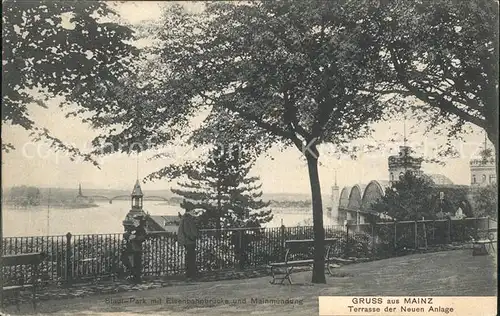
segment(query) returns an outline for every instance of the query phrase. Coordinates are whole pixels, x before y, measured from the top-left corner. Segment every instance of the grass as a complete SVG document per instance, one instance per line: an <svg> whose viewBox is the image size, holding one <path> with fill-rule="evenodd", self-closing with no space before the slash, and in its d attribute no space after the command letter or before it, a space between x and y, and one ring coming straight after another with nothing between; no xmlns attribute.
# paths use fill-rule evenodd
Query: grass
<svg viewBox="0 0 500 316"><path fill-rule="evenodd" d="M81 298L40 302L39 310L42 314L59 315L215 315L314 315L318 315L318 296L347 296L356 295L371 296L375 295L398 296L497 296L496 259L492 256L472 256L472 249L410 255L389 259L354 264L336 268L334 277L327 276L327 284L311 284L311 271L292 274L294 285L269 285L270 277L265 277L241 280L188 283L169 287L110 295L98 295ZM252 299L291 299L295 304L278 305L252 302ZM188 299L208 300L199 304L173 303L165 303L166 298L175 299ZM30 305L22 305L22 314L31 312ZM215 301L226 299L228 304ZM129 298L135 298L135 302L131 303ZM110 304L111 298L116 303Z"/></svg>

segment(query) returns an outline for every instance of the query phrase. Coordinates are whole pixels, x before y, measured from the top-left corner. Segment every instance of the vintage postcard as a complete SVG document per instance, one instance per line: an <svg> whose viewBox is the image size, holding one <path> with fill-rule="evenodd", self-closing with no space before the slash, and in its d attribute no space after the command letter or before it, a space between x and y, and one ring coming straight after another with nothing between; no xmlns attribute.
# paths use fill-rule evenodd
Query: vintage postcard
<svg viewBox="0 0 500 316"><path fill-rule="evenodd" d="M320 315L327 316L368 315L497 315L498 127L498 1L489 0L454 1L366 0L326 1L140 1L6 0L2 2L2 204L0 221L1 255L1 315Z"/></svg>

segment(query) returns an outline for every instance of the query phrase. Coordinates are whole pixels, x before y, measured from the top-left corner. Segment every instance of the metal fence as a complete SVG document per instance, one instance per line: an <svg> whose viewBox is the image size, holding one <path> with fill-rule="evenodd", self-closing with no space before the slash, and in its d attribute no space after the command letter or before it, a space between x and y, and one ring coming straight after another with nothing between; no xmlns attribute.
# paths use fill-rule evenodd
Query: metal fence
<svg viewBox="0 0 500 316"><path fill-rule="evenodd" d="M341 226L325 226L325 238L336 238L333 252L336 257L358 257L379 258L390 257L407 251L456 242L466 242L477 236L477 232L490 226L489 218L469 218L461 220L447 220L404 222L390 222ZM120 256L124 245L123 234L68 235L59 236L13 237L3 238L3 255L36 252L44 252L47 256L40 269L42 279L47 283L69 284L80 281L118 275L122 268ZM273 228L242 228L217 230L201 230L197 243L196 261L199 273L227 269L250 269L283 260L285 255L285 240L315 239L313 226L289 227L282 226ZM176 233L153 232L143 244L143 276L176 276L184 273L184 248L178 245ZM17 282L21 279L27 282L30 274L29 267L2 267L4 284Z"/></svg>
<svg viewBox="0 0 500 316"><path fill-rule="evenodd" d="M43 252L46 256L38 270L43 283L51 283L66 284L89 278L94 279L114 275L120 264L120 255L123 243L122 234L71 235L69 232L67 235L22 237L3 237L2 255L10 255L34 252ZM30 282L31 271L29 266L15 266L13 267L2 267L3 279L4 284L8 285L21 282Z"/></svg>
<svg viewBox="0 0 500 316"><path fill-rule="evenodd" d="M393 256L411 251L425 249L433 246L457 243L464 243L469 241L474 238L478 238L478 232L489 228L496 223L485 217L486 218L472 218L456 219L408 221L394 222L384 222L373 224L365 224L351 225L347 226L348 230L348 236L352 239L358 239L358 247L361 245L369 245L361 249L354 249L349 244L345 250L348 255L372 257L381 258Z"/></svg>

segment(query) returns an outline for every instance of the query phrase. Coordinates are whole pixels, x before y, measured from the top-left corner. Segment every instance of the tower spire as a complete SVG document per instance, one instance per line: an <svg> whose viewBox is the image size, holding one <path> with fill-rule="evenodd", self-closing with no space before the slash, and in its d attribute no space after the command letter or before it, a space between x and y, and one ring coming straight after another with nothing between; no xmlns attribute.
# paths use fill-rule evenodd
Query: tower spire
<svg viewBox="0 0 500 316"><path fill-rule="evenodd" d="M136 156L136 178L138 181L139 177L139 156L137 151Z"/></svg>
<svg viewBox="0 0 500 316"><path fill-rule="evenodd" d="M403 121L404 136L403 140L405 148L406 146L407 139L406 135L407 137L406 132L406 116L405 114Z"/></svg>
<svg viewBox="0 0 500 316"><path fill-rule="evenodd" d="M335 180L334 185L337 186L337 169L335 169Z"/></svg>
<svg viewBox="0 0 500 316"><path fill-rule="evenodd" d="M487 146L487 134L485 130L484 135L484 149L486 152Z"/></svg>

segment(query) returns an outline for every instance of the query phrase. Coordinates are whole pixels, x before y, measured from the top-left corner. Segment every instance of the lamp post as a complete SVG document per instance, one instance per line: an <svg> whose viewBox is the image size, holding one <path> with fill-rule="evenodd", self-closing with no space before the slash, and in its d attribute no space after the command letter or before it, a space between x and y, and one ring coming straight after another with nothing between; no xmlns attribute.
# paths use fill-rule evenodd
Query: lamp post
<svg viewBox="0 0 500 316"><path fill-rule="evenodd" d="M49 187L48 192L47 210L47 236L51 235L50 234L50 200L51 190Z"/></svg>

